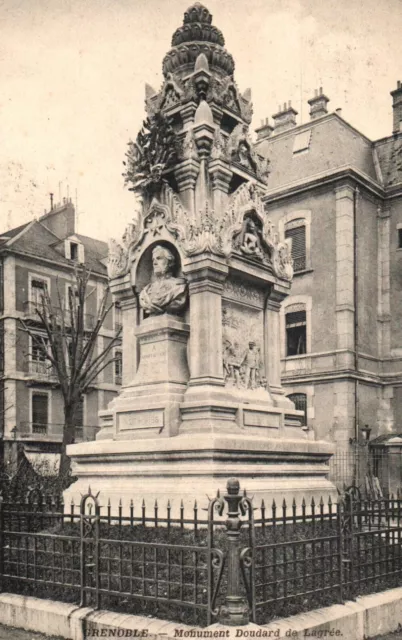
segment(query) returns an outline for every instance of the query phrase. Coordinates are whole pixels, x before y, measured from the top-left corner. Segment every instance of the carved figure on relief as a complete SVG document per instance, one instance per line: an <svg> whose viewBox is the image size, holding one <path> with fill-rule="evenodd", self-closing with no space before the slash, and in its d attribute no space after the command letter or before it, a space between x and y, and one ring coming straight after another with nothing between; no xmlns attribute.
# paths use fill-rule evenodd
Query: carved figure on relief
<svg viewBox="0 0 402 640"><path fill-rule="evenodd" d="M187 284L184 278L178 278L173 276L175 262L175 258L172 252L162 245L157 245L152 252L153 277L152 282L145 287L140 294L139 301L141 307L147 315L158 315L168 312L176 313L180 311L185 307L187 300Z"/></svg>
<svg viewBox="0 0 402 640"><path fill-rule="evenodd" d="M243 229L240 235L240 251L246 255L262 259L263 255L263 251L261 239L261 230L253 220L249 218L245 218L243 225Z"/></svg>
<svg viewBox="0 0 402 640"><path fill-rule="evenodd" d="M223 364L224 376L226 385L238 388L255 389L266 385L260 342L262 344L261 332L262 322L261 313L254 314L237 312L225 306L222 311L223 333Z"/></svg>
<svg viewBox="0 0 402 640"><path fill-rule="evenodd" d="M244 370L244 387L253 389L260 385L261 381L260 371L262 363L260 349L254 341L250 341L242 361L242 366Z"/></svg>

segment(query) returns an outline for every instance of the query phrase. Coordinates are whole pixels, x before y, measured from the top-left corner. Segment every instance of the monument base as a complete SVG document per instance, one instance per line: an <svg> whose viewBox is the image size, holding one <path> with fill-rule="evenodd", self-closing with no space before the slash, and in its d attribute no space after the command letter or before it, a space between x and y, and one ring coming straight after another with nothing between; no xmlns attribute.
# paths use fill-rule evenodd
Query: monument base
<svg viewBox="0 0 402 640"><path fill-rule="evenodd" d="M228 478L237 477L249 496L253 496L255 506L260 507L262 498L269 507L273 499L281 506L284 498L290 508L294 497L299 509L303 498L309 503L313 497L317 503L321 496L326 504L330 495L335 502L337 494L335 487L327 478L329 469L328 461L334 449L328 442L308 440L293 440L235 434L182 435L172 438L159 438L130 441L105 440L72 445L67 450L72 459L72 471L79 479L64 493L65 505L73 500L77 504L90 485L93 494L100 492L100 502L105 508L109 500L115 513L121 499L123 513L127 511L132 500L138 515L144 499L148 514L152 514L157 499L160 510L160 517L166 516L166 502L170 501L172 517L177 517L182 500L186 512L190 518L196 499L200 515L207 506L210 498L215 497L217 490L224 492Z"/></svg>

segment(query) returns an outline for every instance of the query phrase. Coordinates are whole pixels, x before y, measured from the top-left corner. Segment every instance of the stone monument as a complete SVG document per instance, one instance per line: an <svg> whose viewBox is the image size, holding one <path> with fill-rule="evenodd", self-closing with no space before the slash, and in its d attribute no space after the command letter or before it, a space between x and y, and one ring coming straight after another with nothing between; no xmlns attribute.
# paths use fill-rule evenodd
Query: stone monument
<svg viewBox="0 0 402 640"><path fill-rule="evenodd" d="M331 444L315 441L280 385L279 307L290 290L293 272L289 241L281 241L265 211L262 199L269 179L269 161L256 152L249 133L252 111L250 89L241 94L233 78L234 60L225 49L222 33L212 25L212 14L198 2L185 12L183 26L177 29L163 63L164 83L159 93L146 86L147 121L127 152L126 181L140 198L141 210L136 220L129 224L121 242L111 241L108 266L112 295L120 302L123 318L123 384L121 392L100 415L101 427L96 440L68 447L77 481L67 492L67 499L91 488L114 503L141 496L152 505L155 499L168 498L175 509L182 498L201 507L234 475L258 499L329 496L335 489L327 478Z"/></svg>

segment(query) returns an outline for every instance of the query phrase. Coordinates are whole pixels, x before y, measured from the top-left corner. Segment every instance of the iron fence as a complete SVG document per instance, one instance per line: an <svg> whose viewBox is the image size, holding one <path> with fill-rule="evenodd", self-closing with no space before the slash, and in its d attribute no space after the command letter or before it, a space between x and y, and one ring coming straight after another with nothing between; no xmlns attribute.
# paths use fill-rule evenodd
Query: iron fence
<svg viewBox="0 0 402 640"><path fill-rule="evenodd" d="M351 451L337 451L331 458L329 462L329 479L333 481L341 493L348 487L353 485L358 487L361 493L371 493L373 498L382 495L388 497L392 494L402 490L402 448L387 448L358 444L354 444Z"/></svg>
<svg viewBox="0 0 402 640"><path fill-rule="evenodd" d="M144 501L113 509L110 503L104 505L89 491L79 504L63 505L62 501L33 491L24 503L2 502L0 508L0 577L2 590L67 601L82 606L101 607L132 614L150 615L201 626L217 621L225 624L242 625L250 621L265 625L273 618L345 601L360 595L402 585L402 495L375 500L362 498L352 490L335 504L329 498L325 500L265 505L241 493L238 480L230 479L226 495L211 500L207 511L199 510L196 502L190 510L181 503L175 512L169 503L162 508L156 501L151 510Z"/></svg>

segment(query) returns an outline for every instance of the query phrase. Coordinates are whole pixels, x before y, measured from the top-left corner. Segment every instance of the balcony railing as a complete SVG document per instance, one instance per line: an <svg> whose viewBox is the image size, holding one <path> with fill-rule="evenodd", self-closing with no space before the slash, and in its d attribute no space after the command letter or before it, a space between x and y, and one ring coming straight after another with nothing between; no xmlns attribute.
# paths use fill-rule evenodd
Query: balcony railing
<svg viewBox="0 0 402 640"><path fill-rule="evenodd" d="M300 271L304 271L306 268L306 257L305 255L297 257L293 257L293 268L295 273Z"/></svg>
<svg viewBox="0 0 402 640"><path fill-rule="evenodd" d="M40 320L36 309L40 309L40 303L33 301L24 301L24 315ZM56 315L57 322L61 323L62 317L66 325L69 326L70 322L70 314L69 309L63 309L59 307L54 307L54 311ZM96 322L96 317L92 314L84 313L84 325L85 329L89 330L93 330L95 326Z"/></svg>
<svg viewBox="0 0 402 640"><path fill-rule="evenodd" d="M15 433L23 438L43 440L53 440L57 442L61 442L63 437L64 423L49 423L45 424L36 422L21 421ZM99 427L98 425L75 426L75 442L82 441L94 440Z"/></svg>
<svg viewBox="0 0 402 640"><path fill-rule="evenodd" d="M40 379L54 379L57 377L53 367L49 361L33 360L28 360L28 374L31 376L36 377Z"/></svg>

